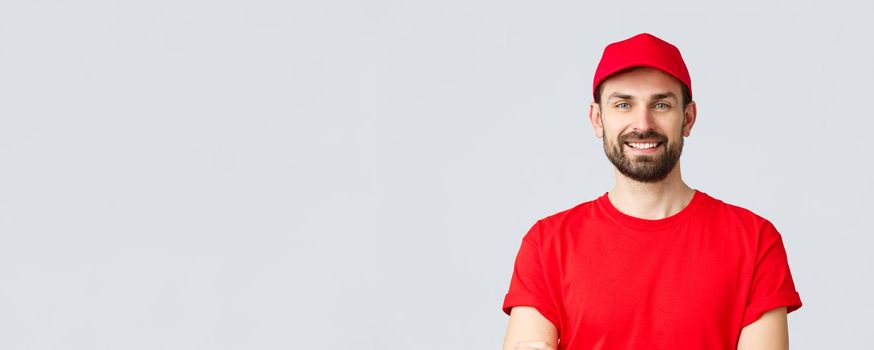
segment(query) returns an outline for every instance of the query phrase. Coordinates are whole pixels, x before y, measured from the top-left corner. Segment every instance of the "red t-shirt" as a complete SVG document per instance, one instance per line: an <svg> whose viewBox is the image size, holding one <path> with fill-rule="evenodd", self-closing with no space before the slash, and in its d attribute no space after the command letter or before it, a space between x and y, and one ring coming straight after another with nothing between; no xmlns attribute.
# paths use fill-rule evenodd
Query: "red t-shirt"
<svg viewBox="0 0 874 350"><path fill-rule="evenodd" d="M606 193L599 198L538 220L524 236L516 258L508 292L503 303L503 311L509 315L512 306L532 306L555 325L559 333L558 350L609 349L736 349L741 329L770 309L786 306L789 313L803 306L791 275L781 235L769 221L743 208L728 204L697 190L689 204L679 212L664 219L652 220L638 218L622 213L612 205Z"/></svg>

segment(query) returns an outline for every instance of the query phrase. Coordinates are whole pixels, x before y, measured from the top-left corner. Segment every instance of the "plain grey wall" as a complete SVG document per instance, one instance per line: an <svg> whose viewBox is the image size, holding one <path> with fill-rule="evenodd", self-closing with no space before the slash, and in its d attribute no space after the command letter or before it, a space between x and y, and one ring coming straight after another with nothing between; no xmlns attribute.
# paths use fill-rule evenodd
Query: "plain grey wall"
<svg viewBox="0 0 874 350"><path fill-rule="evenodd" d="M793 349L861 349L874 343L872 232L872 156L869 147L872 123L874 7L870 1L794 2L741 1L706 4L695 1L555 2L501 1L0 1L0 349L499 349L508 318L500 311L521 237L536 219L598 196L613 186L611 168L586 119L593 72L605 44L647 31L680 46L691 72L700 115L682 155L684 178L693 187L771 219L783 235L795 281L805 306L789 316Z"/></svg>

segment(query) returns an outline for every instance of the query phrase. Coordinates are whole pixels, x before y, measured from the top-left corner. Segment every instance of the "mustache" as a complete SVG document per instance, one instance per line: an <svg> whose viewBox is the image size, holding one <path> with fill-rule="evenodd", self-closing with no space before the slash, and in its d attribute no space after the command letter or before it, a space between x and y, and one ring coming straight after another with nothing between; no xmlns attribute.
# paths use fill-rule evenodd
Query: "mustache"
<svg viewBox="0 0 874 350"><path fill-rule="evenodd" d="M627 142L643 140L657 140L660 142L667 142L667 137L661 134L651 130L646 132L642 133L634 131L628 133L620 137L619 140L621 142Z"/></svg>

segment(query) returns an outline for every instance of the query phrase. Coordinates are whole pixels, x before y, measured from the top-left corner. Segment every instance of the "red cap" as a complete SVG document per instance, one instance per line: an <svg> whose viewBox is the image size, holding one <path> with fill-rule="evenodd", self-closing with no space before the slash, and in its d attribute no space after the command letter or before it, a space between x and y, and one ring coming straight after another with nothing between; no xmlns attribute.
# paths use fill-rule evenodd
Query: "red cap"
<svg viewBox="0 0 874 350"><path fill-rule="evenodd" d="M658 69L676 78L688 88L691 97L691 79L684 61L677 47L648 33L641 33L630 38L610 44L605 48L601 59L595 73L593 85L593 96L599 84L611 75L627 68L645 66Z"/></svg>

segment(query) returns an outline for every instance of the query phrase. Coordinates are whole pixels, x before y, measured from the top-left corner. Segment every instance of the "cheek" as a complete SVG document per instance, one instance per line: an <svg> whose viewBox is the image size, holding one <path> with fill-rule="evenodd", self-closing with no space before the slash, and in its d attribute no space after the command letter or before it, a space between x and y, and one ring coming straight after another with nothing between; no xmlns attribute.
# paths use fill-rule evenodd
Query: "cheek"
<svg viewBox="0 0 874 350"><path fill-rule="evenodd" d="M658 130L666 135L671 135L668 137L673 137L678 134L681 135L686 132L684 127L682 124L681 120L672 120L667 122L657 125Z"/></svg>

